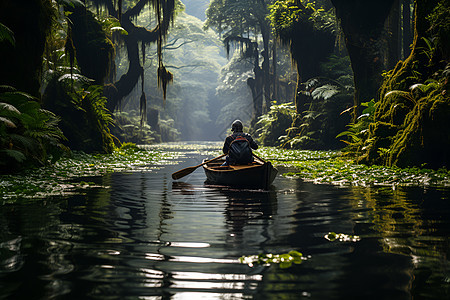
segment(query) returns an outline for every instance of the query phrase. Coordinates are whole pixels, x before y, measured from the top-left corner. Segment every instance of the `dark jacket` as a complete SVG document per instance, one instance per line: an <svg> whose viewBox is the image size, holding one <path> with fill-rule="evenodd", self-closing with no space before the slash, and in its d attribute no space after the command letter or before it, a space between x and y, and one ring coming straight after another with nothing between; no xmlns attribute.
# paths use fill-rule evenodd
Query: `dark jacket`
<svg viewBox="0 0 450 300"><path fill-rule="evenodd" d="M226 138L224 144L223 148L223 152L224 154L228 154L229 152L231 143L239 136L241 136L248 140L250 147L255 150L259 147L258 146L251 136L249 134L241 132L236 132ZM227 155L227 162L230 163L240 163L237 161L230 161L230 159Z"/></svg>

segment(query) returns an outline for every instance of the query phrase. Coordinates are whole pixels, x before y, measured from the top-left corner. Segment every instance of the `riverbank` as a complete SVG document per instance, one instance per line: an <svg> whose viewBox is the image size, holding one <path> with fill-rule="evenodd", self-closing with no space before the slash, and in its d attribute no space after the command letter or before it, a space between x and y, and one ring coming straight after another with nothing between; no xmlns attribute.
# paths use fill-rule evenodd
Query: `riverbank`
<svg viewBox="0 0 450 300"><path fill-rule="evenodd" d="M176 164L181 156L191 153L198 153L212 157L219 155L220 143L169 143L149 146L139 149L132 147L117 150L110 154L87 154L80 152L73 153L71 157L65 157L52 166L28 170L18 174L0 176L0 196L4 202L38 198L42 199L54 196L61 196L78 192L84 189L97 187L96 183L89 181L89 177L98 176L114 172L149 172L170 164ZM367 166L355 163L350 159L341 156L340 152L328 151L289 150L272 147L262 147L256 151L257 155L272 162L276 166L290 170L282 175L286 177L298 178L318 184L327 184L349 186L369 186L376 185L397 187L398 186L437 186L446 187L450 186L450 171L444 169L438 170L411 168L404 169L379 166Z"/></svg>
<svg viewBox="0 0 450 300"><path fill-rule="evenodd" d="M365 186L379 185L380 186L391 186L394 188L398 186L439 186L446 187L450 186L450 171L444 168L437 170L413 167L411 168L405 168L378 166L369 166L355 163L352 159L345 157L338 151L324 151L292 150L280 149L273 147L265 147L258 151L259 155L270 161L276 166L282 166L296 169L294 171L283 174L283 176L298 178L318 184Z"/></svg>

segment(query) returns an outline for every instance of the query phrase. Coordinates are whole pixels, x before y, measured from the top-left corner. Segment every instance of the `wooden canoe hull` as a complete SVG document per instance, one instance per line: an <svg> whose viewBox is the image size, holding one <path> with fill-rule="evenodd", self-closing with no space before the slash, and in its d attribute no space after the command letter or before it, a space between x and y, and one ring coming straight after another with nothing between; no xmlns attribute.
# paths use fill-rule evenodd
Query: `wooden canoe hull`
<svg viewBox="0 0 450 300"><path fill-rule="evenodd" d="M216 160L218 161L203 165L204 170L207 178L207 183L239 187L247 187L268 189L274 180L278 171L268 162L264 163L257 161L250 165L236 165L224 167L219 166L225 161L221 160Z"/></svg>

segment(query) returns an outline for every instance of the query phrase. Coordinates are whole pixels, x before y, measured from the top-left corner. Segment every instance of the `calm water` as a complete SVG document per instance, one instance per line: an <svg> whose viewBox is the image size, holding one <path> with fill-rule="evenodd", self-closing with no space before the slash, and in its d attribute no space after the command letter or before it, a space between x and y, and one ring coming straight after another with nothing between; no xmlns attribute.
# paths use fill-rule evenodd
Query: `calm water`
<svg viewBox="0 0 450 300"><path fill-rule="evenodd" d="M173 183L169 174L181 168L198 164L204 156L189 152L182 163L146 173L119 173L88 179L106 187L87 190L78 195L29 203L0 206L0 298L13 299L304 299L450 299L450 271L449 254L450 212L449 189L418 188L338 188L278 177L270 191L233 190L204 185L205 178L201 168L178 183ZM240 256L267 253L282 254L292 250L302 252L308 259L285 270L276 265L250 267L237 261ZM362 239L357 242L331 242L323 237L329 232L359 235Z"/></svg>

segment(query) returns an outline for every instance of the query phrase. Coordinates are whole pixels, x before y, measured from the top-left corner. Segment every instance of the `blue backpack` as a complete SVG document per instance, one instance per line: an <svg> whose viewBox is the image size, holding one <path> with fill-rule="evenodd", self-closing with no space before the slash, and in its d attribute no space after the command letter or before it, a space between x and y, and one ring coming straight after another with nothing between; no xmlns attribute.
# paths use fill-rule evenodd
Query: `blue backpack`
<svg viewBox="0 0 450 300"><path fill-rule="evenodd" d="M253 157L252 152L249 141L244 137L242 136L237 136L231 143L229 147L229 150L228 155L231 163L244 164L248 164L252 162L253 161Z"/></svg>

